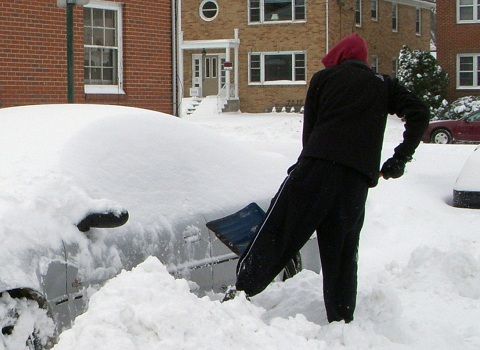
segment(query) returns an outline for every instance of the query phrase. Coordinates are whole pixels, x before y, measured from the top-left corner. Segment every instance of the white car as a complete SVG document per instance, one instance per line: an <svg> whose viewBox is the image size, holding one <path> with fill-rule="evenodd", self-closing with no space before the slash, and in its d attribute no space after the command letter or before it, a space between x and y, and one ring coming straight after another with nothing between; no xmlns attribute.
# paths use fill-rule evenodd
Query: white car
<svg viewBox="0 0 480 350"><path fill-rule="evenodd" d="M453 203L455 207L472 208L480 209L480 146L478 146L466 161L456 181L453 192Z"/></svg>
<svg viewBox="0 0 480 350"><path fill-rule="evenodd" d="M234 212L251 202L258 202L264 209L285 174L284 162L271 154L263 154L208 130L166 114L135 108L99 105L41 105L0 109L0 326L1 330L0 349L43 349L51 346L59 332L70 326L75 317L85 311L89 297L107 280L118 274L123 269L130 269L152 255L158 257L173 275L189 279L198 293L210 290L221 291L234 282L237 256L205 226L206 222ZM313 237L301 251L302 267L320 271L317 243Z"/></svg>

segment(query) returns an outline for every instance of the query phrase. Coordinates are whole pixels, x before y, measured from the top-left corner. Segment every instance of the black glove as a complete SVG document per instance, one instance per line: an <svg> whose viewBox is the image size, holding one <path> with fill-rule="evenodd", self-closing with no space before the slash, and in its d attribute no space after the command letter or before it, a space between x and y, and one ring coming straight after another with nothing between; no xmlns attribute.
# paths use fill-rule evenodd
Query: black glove
<svg viewBox="0 0 480 350"><path fill-rule="evenodd" d="M380 171L383 178L386 179L393 178L397 178L401 177L404 173L406 162L410 161L412 158L410 157L394 155L394 156L385 161Z"/></svg>

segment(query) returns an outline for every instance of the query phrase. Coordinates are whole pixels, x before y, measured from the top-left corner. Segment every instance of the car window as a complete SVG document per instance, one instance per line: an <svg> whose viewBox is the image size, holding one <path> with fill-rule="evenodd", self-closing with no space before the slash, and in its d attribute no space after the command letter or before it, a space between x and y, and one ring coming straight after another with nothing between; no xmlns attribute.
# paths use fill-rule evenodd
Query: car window
<svg viewBox="0 0 480 350"><path fill-rule="evenodd" d="M475 113L471 115L467 118L467 121L472 122L479 122L480 120L480 112L476 112L478 113Z"/></svg>

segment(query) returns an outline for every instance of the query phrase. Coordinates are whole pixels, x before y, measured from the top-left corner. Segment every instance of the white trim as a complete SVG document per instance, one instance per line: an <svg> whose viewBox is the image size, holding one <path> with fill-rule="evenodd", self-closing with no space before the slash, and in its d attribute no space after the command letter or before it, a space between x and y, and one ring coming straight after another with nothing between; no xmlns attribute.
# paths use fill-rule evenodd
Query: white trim
<svg viewBox="0 0 480 350"><path fill-rule="evenodd" d="M456 0L456 20L457 24L465 24L480 23L480 13L478 13L478 7L480 4L478 0L473 0L473 6L472 4L473 10L473 19L471 20L461 20L460 17L460 1ZM468 6L464 6L462 7L466 7Z"/></svg>
<svg viewBox="0 0 480 350"><path fill-rule="evenodd" d="M112 10L117 10L121 11L122 7L123 4L121 3L109 1L94 0L90 0L84 7L90 8L94 8Z"/></svg>
<svg viewBox="0 0 480 350"><path fill-rule="evenodd" d="M117 85L104 85L84 84L84 92L87 94L125 94L123 87L123 4L109 1L105 1L91 0L88 4L83 7L88 8L93 8L116 11L117 15L116 31L117 31L117 79L118 77ZM84 47L89 46L84 43Z"/></svg>
<svg viewBox="0 0 480 350"><path fill-rule="evenodd" d="M87 94L109 94L120 95L124 95L126 94L124 90L118 86L116 85L84 85L84 93Z"/></svg>
<svg viewBox="0 0 480 350"><path fill-rule="evenodd" d="M480 82L478 78L478 73L480 69L480 65L478 64L478 60L480 56L480 53L460 53L462 54L457 54L455 71L456 77L456 90L480 90ZM473 80L473 86L464 86L460 85L460 57L473 57L473 68L472 72Z"/></svg>
<svg viewBox="0 0 480 350"><path fill-rule="evenodd" d="M412 0L386 0L384 1L393 3L394 2L399 4L402 5L417 7L432 10L436 8L436 3L428 2L430 1Z"/></svg>
<svg viewBox="0 0 480 350"><path fill-rule="evenodd" d="M199 40L183 41L180 47L182 50L211 49L217 49L221 48L225 49L230 48L238 48L240 41L239 39L218 39L216 40Z"/></svg>
<svg viewBox="0 0 480 350"><path fill-rule="evenodd" d="M203 0L200 5L199 8L199 16L200 16L202 20L209 22L212 21L217 18L218 15L220 10L218 3L216 0ZM205 17L203 13L203 7L207 2L211 2L215 4L217 8L216 15L211 18Z"/></svg>
<svg viewBox="0 0 480 350"><path fill-rule="evenodd" d="M253 82L249 83L249 86L286 86L290 85L294 86L299 85L306 85L307 82L305 81L294 81L284 80L281 80L277 81L266 81L262 83L260 82Z"/></svg>

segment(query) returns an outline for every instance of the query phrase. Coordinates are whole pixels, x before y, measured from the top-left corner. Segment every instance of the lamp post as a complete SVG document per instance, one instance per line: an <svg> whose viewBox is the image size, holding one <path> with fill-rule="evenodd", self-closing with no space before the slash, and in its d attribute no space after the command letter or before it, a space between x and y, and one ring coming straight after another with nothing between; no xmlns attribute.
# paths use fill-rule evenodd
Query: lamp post
<svg viewBox="0 0 480 350"><path fill-rule="evenodd" d="M74 6L77 5L82 6L88 4L89 0L57 0L57 6L61 8L66 8L66 12L67 52L67 95L68 103L74 103L75 92L74 79L74 37L73 33L74 17Z"/></svg>

